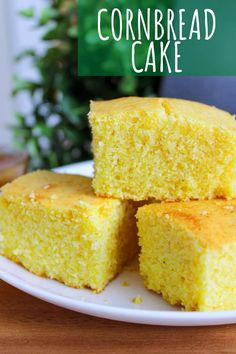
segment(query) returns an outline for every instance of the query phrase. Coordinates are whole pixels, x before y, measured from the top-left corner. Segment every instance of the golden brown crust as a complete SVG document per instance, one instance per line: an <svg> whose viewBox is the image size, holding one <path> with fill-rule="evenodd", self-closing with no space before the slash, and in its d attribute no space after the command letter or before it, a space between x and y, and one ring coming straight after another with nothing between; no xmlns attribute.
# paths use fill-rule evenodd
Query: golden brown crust
<svg viewBox="0 0 236 354"><path fill-rule="evenodd" d="M117 119L124 114L131 114L135 117L135 112L145 111L147 114L156 113L185 117L189 119L206 121L222 128L224 127L234 129L236 132L236 123L233 115L227 112L212 106L197 102L188 100L170 98L136 97L126 97L104 101L91 101L91 110L89 115L91 118L95 115L101 116L109 116L116 115Z"/></svg>
<svg viewBox="0 0 236 354"><path fill-rule="evenodd" d="M106 199L97 197L94 193L91 183L91 178L79 175L63 174L56 173L49 171L37 171L18 178L14 181L2 187L3 197L6 199L13 200L13 198L18 198L25 202L28 202L54 205L58 207L66 205L75 206L86 206L86 203L93 205L105 205L110 202L119 202L117 199L111 198Z"/></svg>
<svg viewBox="0 0 236 354"><path fill-rule="evenodd" d="M165 217L172 222L177 223L187 230L194 233L194 235L201 243L214 248L217 248L232 241L236 241L236 200L229 200L215 199L217 200L194 201L152 204L141 207L138 211L138 215L144 213L147 215L155 214L159 217Z"/></svg>

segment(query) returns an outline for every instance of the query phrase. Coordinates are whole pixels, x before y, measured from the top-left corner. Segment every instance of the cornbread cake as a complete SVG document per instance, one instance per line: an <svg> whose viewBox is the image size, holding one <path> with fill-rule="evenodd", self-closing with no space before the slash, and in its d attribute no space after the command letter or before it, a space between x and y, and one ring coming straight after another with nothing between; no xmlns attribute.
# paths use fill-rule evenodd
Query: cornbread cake
<svg viewBox="0 0 236 354"><path fill-rule="evenodd" d="M180 304L188 310L223 310L236 309L236 200L209 200L207 201L193 201L185 202L152 204L139 208L137 214L138 222L139 242L141 247L140 262L140 271L147 288L161 294L171 305Z"/></svg>
<svg viewBox="0 0 236 354"><path fill-rule="evenodd" d="M123 199L142 200L152 199L170 201L181 201L191 199L210 199L216 197L236 197L236 123L234 117L228 113L200 103L176 99L162 98L146 98L130 97L107 101L92 102L89 117L93 135L93 148L95 159L95 177L93 183L96 194L102 196L110 196Z"/></svg>
<svg viewBox="0 0 236 354"><path fill-rule="evenodd" d="M0 199L0 221L2 236L2 254L12 260L21 264L30 271L38 275L56 279L74 288L88 287L98 292L102 290L111 279L121 270L123 265L130 261L138 253L138 243L135 217L136 209L132 202L96 197L93 192L90 178L74 175L59 174L46 171L39 171L21 177L3 187Z"/></svg>

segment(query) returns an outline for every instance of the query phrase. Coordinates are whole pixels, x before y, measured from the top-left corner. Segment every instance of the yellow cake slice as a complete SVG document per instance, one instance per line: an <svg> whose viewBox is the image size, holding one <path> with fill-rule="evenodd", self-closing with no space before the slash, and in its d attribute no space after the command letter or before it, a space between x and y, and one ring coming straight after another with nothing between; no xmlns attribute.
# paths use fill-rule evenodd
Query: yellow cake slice
<svg viewBox="0 0 236 354"><path fill-rule="evenodd" d="M100 292L113 277L122 269L123 265L130 261L138 253L138 245L135 216L136 209L132 202L96 197L93 192L90 178L74 175L59 174L46 171L39 171L21 177L3 187L0 199L0 221L2 237L1 253L10 259L21 264L35 274L55 279L75 288L88 287Z"/></svg>
<svg viewBox="0 0 236 354"><path fill-rule="evenodd" d="M107 101L92 102L89 117L93 135L93 148L95 159L95 177L93 183L96 194L102 196L110 196L123 199L144 200L151 199L171 201L179 201L191 199L210 199L216 197L236 197L236 123L234 117L226 112L203 104L183 100L163 98L146 98L130 97Z"/></svg>
<svg viewBox="0 0 236 354"><path fill-rule="evenodd" d="M139 208L137 214L138 222L139 242L141 247L140 262L140 271L147 288L161 294L171 304L180 304L188 310L223 310L236 309L236 200L210 200L208 201L196 201L173 203L152 204Z"/></svg>

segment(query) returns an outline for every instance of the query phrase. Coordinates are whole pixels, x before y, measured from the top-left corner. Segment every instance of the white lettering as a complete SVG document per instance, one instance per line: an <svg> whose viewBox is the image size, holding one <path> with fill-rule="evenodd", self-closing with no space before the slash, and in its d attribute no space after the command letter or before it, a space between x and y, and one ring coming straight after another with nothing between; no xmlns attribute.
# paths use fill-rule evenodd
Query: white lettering
<svg viewBox="0 0 236 354"><path fill-rule="evenodd" d="M98 15L98 33L99 37L102 41L106 41L109 40L109 36L104 37L102 34L101 29L101 17L102 13L107 12L108 12L108 10L104 8L104 9L99 10Z"/></svg>
<svg viewBox="0 0 236 354"><path fill-rule="evenodd" d="M214 11L210 9L206 9L204 10L205 18L205 30L206 28L205 40L210 40L213 36L215 32L216 28L216 17ZM212 29L210 35L209 33L209 29L208 22L209 24L208 14L210 14L212 18Z"/></svg>
<svg viewBox="0 0 236 354"><path fill-rule="evenodd" d="M137 41L133 43L132 48L132 64L133 70L137 73L142 73L143 71L143 69L137 69L135 62L135 50L137 45L141 45L142 43L139 41Z"/></svg>

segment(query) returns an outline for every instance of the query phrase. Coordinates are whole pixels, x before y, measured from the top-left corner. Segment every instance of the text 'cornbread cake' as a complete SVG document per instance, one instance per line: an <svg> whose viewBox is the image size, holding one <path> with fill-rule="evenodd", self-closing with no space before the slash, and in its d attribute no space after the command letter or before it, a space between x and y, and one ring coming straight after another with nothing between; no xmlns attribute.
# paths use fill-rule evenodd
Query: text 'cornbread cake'
<svg viewBox="0 0 236 354"><path fill-rule="evenodd" d="M117 197L122 199L145 200L151 198L170 201L193 199L210 199L216 197L236 197L236 123L234 117L228 113L215 108L199 103L176 99L132 97L100 102L92 102L89 118L93 134L93 149L95 157L95 177L93 184L97 195Z"/></svg>
<svg viewBox="0 0 236 354"><path fill-rule="evenodd" d="M197 201L177 203L153 204L139 208L137 213L139 238L141 248L140 261L140 271L147 288L163 295L166 300L172 304L180 304L188 310L221 310L236 309L236 200L229 201L221 200L212 200L210 201Z"/></svg>
<svg viewBox="0 0 236 354"><path fill-rule="evenodd" d="M74 175L65 175L44 171L39 171L19 178L12 183L3 187L0 199L0 220L2 236L2 254L12 260L20 263L27 269L36 274L56 279L70 286L78 288L83 287L89 287L100 292L112 278L121 270L123 265L131 260L138 253L138 243L136 231L135 208L131 202L123 202L116 199L99 198L94 195L91 185L91 178Z"/></svg>

